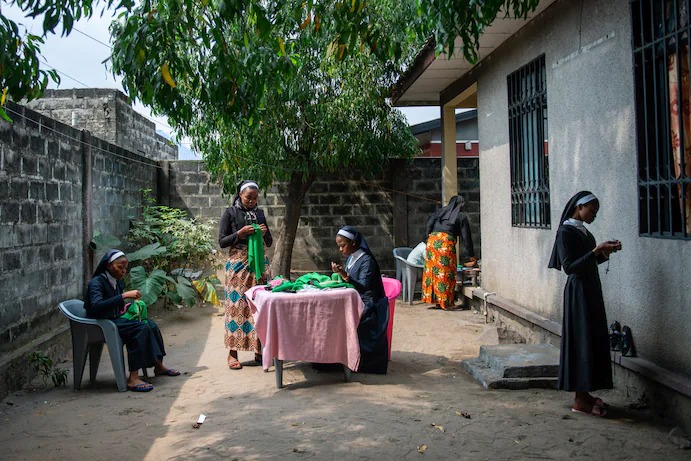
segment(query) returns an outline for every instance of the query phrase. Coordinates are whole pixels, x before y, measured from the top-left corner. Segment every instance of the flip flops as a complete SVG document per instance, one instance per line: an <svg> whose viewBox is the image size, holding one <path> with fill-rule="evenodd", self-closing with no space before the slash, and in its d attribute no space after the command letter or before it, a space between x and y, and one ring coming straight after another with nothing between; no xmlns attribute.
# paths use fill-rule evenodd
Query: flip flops
<svg viewBox="0 0 691 461"><path fill-rule="evenodd" d="M127 390L134 392L149 392L153 390L154 388L151 384L145 383L141 383L133 386L127 386Z"/></svg>
<svg viewBox="0 0 691 461"><path fill-rule="evenodd" d="M607 415L607 411L603 408L595 404L591 407L591 408L589 412L584 410L580 410L575 408L572 408L572 412L586 415L600 417L604 417Z"/></svg>
<svg viewBox="0 0 691 461"><path fill-rule="evenodd" d="M177 370L171 369L166 369L166 370L159 372L155 372L156 377L157 376L170 376L172 377L181 375L179 374L181 373Z"/></svg>

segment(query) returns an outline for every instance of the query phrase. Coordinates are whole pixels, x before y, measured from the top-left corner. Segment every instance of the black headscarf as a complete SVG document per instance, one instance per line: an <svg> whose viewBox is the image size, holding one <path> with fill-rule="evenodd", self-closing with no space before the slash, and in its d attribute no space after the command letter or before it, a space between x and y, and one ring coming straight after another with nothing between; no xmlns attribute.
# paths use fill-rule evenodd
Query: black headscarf
<svg viewBox="0 0 691 461"><path fill-rule="evenodd" d="M437 216L437 221L441 223L450 222L455 222L459 214L462 210L465 204L465 200L463 196L457 195L451 198L448 205L440 209Z"/></svg>
<svg viewBox="0 0 691 461"><path fill-rule="evenodd" d="M107 271L107 267L110 261L111 257L117 253L121 253L121 250L113 249L109 249L105 254L100 261L94 272L93 277L95 277ZM123 252L123 256L125 256Z"/></svg>
<svg viewBox="0 0 691 461"><path fill-rule="evenodd" d="M580 191L569 200L564 209L559 222L559 227L561 227L565 221L571 217L575 211L577 202L582 198L593 194L589 191ZM549 268L553 268L557 270L561 270L562 265L558 255L557 248L556 237L548 267Z"/></svg>
<svg viewBox="0 0 691 461"><path fill-rule="evenodd" d="M237 184L236 193L233 199L233 206L237 207L244 211L257 211L258 205L256 202L253 208L248 208L243 205L240 196L241 188L246 184L251 183L256 185L257 183L251 180L244 180ZM257 188L258 191L258 185Z"/></svg>

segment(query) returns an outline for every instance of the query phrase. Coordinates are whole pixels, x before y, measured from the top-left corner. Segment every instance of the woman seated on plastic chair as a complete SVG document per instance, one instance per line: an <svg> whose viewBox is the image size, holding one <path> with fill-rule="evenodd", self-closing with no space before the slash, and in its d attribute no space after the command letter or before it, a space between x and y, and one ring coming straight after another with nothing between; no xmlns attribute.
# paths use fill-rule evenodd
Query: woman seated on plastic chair
<svg viewBox="0 0 691 461"><path fill-rule="evenodd" d="M347 282L353 285L359 293L365 308L358 327L358 334L361 356L358 372L382 374L386 374L388 363L388 346L386 334L389 314L388 300L385 294L380 271L378 264L362 235L350 226L345 226L338 231L336 240L340 253L347 258L345 267L338 263L332 261L332 271L338 274Z"/></svg>
<svg viewBox="0 0 691 461"><path fill-rule="evenodd" d="M118 250L109 250L102 258L87 288L84 305L89 318L98 319L108 319L114 322L127 349L129 372L127 383L128 390L136 392L147 392L153 390L153 386L140 378L138 374L139 370L153 367L155 375L176 376L180 375L179 371L166 368L162 361L165 354L164 343L159 328L153 320L132 320L122 317L127 311L125 299L138 300L142 297L140 290L124 291L124 284L122 280L127 273L128 261L124 253Z"/></svg>

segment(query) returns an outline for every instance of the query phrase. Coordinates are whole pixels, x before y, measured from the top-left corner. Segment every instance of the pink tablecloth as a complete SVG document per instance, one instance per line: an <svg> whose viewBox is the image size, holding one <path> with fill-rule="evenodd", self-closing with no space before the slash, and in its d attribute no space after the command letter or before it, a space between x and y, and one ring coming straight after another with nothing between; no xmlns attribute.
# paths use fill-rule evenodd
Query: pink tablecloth
<svg viewBox="0 0 691 461"><path fill-rule="evenodd" d="M321 363L342 363L355 372L359 367L360 354L357 329L364 307L357 290L348 288L302 291L295 293L273 293L265 290L263 286L257 286L248 290L245 294L254 316L256 330L262 344L263 366L265 370L270 367L274 358L281 360L297 360Z"/></svg>

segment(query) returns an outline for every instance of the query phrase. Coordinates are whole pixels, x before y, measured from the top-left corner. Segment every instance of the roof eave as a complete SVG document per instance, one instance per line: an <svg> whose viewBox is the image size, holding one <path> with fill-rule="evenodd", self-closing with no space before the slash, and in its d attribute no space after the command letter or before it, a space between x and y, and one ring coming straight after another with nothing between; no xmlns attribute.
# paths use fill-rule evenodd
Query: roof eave
<svg viewBox="0 0 691 461"><path fill-rule="evenodd" d="M436 58L435 47L436 49L436 43L433 37L428 38L423 47L417 55L410 67L402 74L392 89L392 105L396 105L399 99L422 74ZM433 104L424 104L427 105L436 105L439 101L429 101Z"/></svg>

